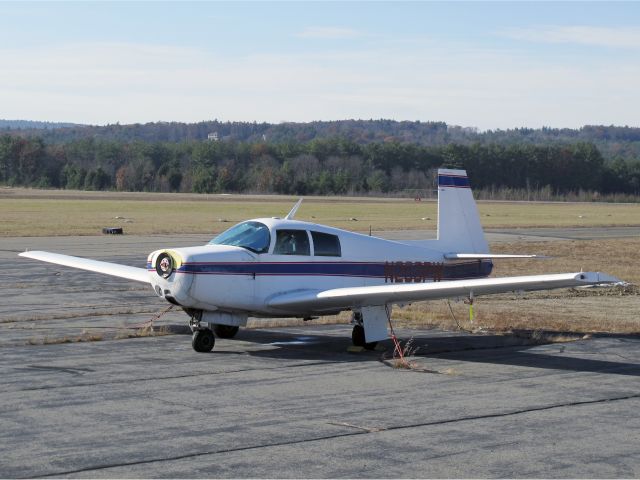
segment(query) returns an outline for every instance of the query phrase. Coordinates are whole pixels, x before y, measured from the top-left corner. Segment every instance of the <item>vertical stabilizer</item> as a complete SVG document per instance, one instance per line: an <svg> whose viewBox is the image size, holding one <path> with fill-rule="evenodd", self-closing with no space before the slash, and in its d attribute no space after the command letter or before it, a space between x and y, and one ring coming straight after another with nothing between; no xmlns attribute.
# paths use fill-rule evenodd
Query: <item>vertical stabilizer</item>
<svg viewBox="0 0 640 480"><path fill-rule="evenodd" d="M488 247L480 221L478 210L472 194L466 170L438 169L438 244L450 252L461 253L489 253Z"/></svg>

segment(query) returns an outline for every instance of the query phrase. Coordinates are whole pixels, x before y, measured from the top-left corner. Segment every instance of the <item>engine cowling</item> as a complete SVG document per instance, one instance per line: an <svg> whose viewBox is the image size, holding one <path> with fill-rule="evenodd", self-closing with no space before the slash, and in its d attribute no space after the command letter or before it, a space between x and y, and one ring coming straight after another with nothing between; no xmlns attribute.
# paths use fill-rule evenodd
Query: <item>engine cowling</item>
<svg viewBox="0 0 640 480"><path fill-rule="evenodd" d="M220 307L238 309L253 305L253 276L247 273L248 269L238 267L252 264L255 260L255 256L243 248L223 245L205 245L207 246L157 250L149 255L147 267L156 294L175 304L188 308L194 308L214 311Z"/></svg>

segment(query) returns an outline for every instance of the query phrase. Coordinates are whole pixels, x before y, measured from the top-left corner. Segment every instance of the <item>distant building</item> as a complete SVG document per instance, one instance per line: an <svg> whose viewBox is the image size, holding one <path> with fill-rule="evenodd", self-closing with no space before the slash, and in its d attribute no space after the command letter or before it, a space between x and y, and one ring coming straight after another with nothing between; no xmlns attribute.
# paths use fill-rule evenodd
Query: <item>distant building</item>
<svg viewBox="0 0 640 480"><path fill-rule="evenodd" d="M208 134L207 139L209 141L218 141L219 139L218 134L217 132L213 132Z"/></svg>

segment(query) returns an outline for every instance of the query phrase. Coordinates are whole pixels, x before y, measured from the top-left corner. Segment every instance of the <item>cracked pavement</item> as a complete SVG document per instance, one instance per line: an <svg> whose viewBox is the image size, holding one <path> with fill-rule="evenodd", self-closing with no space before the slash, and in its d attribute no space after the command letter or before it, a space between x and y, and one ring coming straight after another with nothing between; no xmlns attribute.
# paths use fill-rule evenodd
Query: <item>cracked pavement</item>
<svg viewBox="0 0 640 480"><path fill-rule="evenodd" d="M182 477L637 477L640 472L640 422L636 413L640 403L640 338L607 336L558 345L513 345L498 336L473 336L435 331L398 331L423 347L414 361L440 374L393 369L381 362L381 352L347 353L349 326L242 330L235 340L219 340L211 354L196 354L185 335L71 344L3 347L0 365L0 477L17 478L50 477L106 478Z"/></svg>

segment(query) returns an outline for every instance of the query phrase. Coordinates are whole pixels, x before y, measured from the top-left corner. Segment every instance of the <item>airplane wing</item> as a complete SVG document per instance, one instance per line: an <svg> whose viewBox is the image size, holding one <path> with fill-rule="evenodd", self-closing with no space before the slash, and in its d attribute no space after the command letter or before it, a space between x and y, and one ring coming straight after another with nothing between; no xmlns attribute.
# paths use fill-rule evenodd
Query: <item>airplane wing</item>
<svg viewBox="0 0 640 480"><path fill-rule="evenodd" d="M375 286L340 288L321 291L315 290L303 290L285 293L274 297L269 301L269 306L287 311L305 309L318 312L357 307L402 303L456 297L474 296L515 291L528 291L583 286L604 283L618 283L619 279L600 272L580 272L572 273L463 280L421 283L390 284Z"/></svg>
<svg viewBox="0 0 640 480"><path fill-rule="evenodd" d="M127 279L146 283L150 283L149 274L146 269L106 262L59 254L41 251L28 251L18 254L21 256L47 262L104 274L110 275Z"/></svg>

